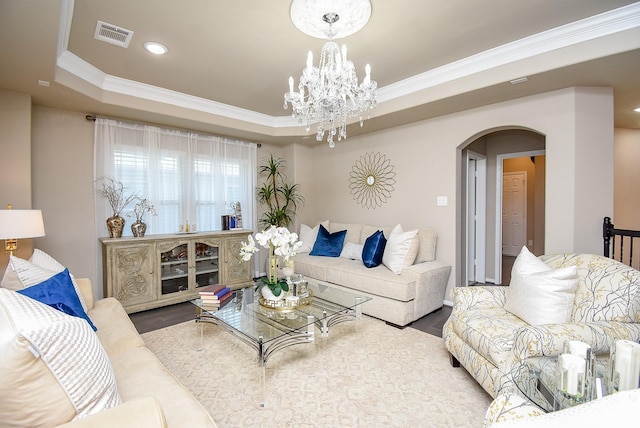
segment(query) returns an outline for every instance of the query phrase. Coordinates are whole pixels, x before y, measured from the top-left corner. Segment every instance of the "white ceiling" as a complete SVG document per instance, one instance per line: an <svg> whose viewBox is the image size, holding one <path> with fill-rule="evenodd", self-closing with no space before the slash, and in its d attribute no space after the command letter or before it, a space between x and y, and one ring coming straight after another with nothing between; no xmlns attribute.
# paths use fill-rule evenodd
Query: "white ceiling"
<svg viewBox="0 0 640 428"><path fill-rule="evenodd" d="M288 76L298 80L309 49L317 57L324 41L305 35L295 28L289 17L290 0L190 0L184 3L173 0L1 0L0 5L0 88L30 94L34 104L100 115L131 119L267 142L316 144L315 138L302 138L307 134L283 107L283 94L288 88ZM372 65L372 78L379 83L378 106L361 129L357 123L349 127L348 135L355 135L467 109L570 86L613 86L616 127L640 128L640 114L631 111L640 105L640 3L621 0L372 0L371 20L361 31L343 40L361 79L367 62ZM127 49L93 39L98 20L135 32ZM168 54L158 57L144 51L143 43L152 39L168 46ZM528 82L512 86L508 81L525 76ZM50 82L50 87L38 86L38 80Z"/></svg>

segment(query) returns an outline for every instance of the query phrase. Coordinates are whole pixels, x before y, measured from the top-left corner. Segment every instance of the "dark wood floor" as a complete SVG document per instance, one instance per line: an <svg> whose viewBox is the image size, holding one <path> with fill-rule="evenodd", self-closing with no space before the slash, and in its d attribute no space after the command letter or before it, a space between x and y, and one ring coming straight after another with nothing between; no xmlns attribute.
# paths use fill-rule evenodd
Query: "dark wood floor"
<svg viewBox="0 0 640 428"><path fill-rule="evenodd" d="M129 315L132 321L140 333L151 331L194 319L195 315L195 307L188 302L178 304L136 313ZM442 328L451 313L451 306L444 306L443 308L425 316L408 326L435 336L442 337ZM511 270L516 257L503 256L502 263L502 284L508 285L510 280Z"/></svg>
<svg viewBox="0 0 640 428"><path fill-rule="evenodd" d="M132 321L140 334L194 319L195 315L195 306L188 302L178 304L136 313L129 315ZM420 330L438 337L442 337L442 328L451 313L451 307L445 305L443 308L432 313L414 322L410 327Z"/></svg>
<svg viewBox="0 0 640 428"><path fill-rule="evenodd" d="M172 305L131 314L129 316L136 328L140 334L166 327L195 319L195 306L189 302L185 302Z"/></svg>
<svg viewBox="0 0 640 428"><path fill-rule="evenodd" d="M510 283L511 273L516 256L512 256L502 255L502 272L501 285L509 285ZM484 285L484 283L472 283L471 285ZM492 283L488 283L488 285L497 285Z"/></svg>

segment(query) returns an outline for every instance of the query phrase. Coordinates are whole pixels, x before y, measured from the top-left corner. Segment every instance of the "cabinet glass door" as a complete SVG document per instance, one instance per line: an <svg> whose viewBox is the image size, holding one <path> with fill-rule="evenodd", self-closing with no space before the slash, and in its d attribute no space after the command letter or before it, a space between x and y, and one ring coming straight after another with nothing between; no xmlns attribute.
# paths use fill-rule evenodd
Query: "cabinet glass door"
<svg viewBox="0 0 640 428"><path fill-rule="evenodd" d="M195 273L196 277L195 286L196 288L219 283L219 247L200 242L195 241Z"/></svg>
<svg viewBox="0 0 640 428"><path fill-rule="evenodd" d="M188 245L184 243L169 250L161 253L161 292L163 295L176 292L188 290L188 278L189 274L188 265Z"/></svg>

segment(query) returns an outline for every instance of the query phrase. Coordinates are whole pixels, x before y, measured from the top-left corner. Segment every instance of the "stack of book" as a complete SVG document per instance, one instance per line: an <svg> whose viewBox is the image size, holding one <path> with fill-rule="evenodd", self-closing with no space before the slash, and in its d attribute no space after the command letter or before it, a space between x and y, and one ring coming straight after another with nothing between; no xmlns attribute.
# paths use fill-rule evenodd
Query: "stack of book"
<svg viewBox="0 0 640 428"><path fill-rule="evenodd" d="M199 290L200 298L202 302L201 306L204 311L212 312L217 310L231 300L232 294L232 290L228 287L222 284L218 284L214 285L211 285L204 287Z"/></svg>

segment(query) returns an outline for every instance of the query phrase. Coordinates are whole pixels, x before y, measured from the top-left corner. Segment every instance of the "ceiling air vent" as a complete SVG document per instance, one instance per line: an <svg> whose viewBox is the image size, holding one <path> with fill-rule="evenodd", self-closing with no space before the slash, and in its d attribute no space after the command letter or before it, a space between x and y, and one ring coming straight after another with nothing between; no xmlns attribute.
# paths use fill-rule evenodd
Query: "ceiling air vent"
<svg viewBox="0 0 640 428"><path fill-rule="evenodd" d="M100 21L98 20L94 36L95 39L99 40L119 46L127 48L133 35L133 31L124 29L117 26Z"/></svg>

